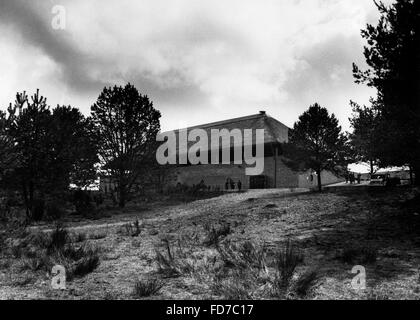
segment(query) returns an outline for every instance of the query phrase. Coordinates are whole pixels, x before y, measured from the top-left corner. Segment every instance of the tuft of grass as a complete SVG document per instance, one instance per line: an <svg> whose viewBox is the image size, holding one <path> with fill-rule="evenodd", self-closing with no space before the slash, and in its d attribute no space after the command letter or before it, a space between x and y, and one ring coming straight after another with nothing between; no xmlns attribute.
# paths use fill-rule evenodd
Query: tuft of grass
<svg viewBox="0 0 420 320"><path fill-rule="evenodd" d="M265 244L258 246L251 241L247 241L242 244L233 244L230 242L225 243L217 247L218 252L222 261L223 261L225 267L229 268L233 268L239 270L243 270L247 269L255 271L258 275L262 271L268 272L266 264L266 248Z"/></svg>
<svg viewBox="0 0 420 320"><path fill-rule="evenodd" d="M82 242L84 242L87 238L87 237L86 233L79 233L75 234L75 235L73 239L73 242L77 243Z"/></svg>
<svg viewBox="0 0 420 320"><path fill-rule="evenodd" d="M210 224L211 223L205 223L203 227L206 233L206 235L205 239L203 243L205 246L214 246L218 247L221 240L224 237L231 233L231 229L229 224L227 223L222 223L220 226L216 227L215 226Z"/></svg>
<svg viewBox="0 0 420 320"><path fill-rule="evenodd" d="M252 299L255 293L265 287L269 278L269 272L266 264L267 252L265 244L261 246L249 241L239 244L234 244L230 242L225 242L216 248L219 254L217 258L221 260L222 264L219 268L214 268L215 274L213 281L214 285L211 287L214 294L221 296L225 299L245 300Z"/></svg>
<svg viewBox="0 0 420 320"><path fill-rule="evenodd" d="M46 269L46 267L51 265L47 256L42 254L37 254L36 256L28 258L23 258L19 263L19 267L21 271L29 270L35 272L44 269Z"/></svg>
<svg viewBox="0 0 420 320"><path fill-rule="evenodd" d="M285 246L276 252L275 257L275 266L276 272L274 281L272 285L274 295L282 298L286 296L287 293L290 288L290 283L298 265L303 262L303 256L300 250L296 248L290 240L288 240Z"/></svg>
<svg viewBox="0 0 420 320"><path fill-rule="evenodd" d="M378 290L372 289L370 290L369 290L366 296L366 299L369 300L377 300L381 301L390 300L390 298L387 293L382 292Z"/></svg>
<svg viewBox="0 0 420 320"><path fill-rule="evenodd" d="M270 203L268 204L263 208L267 209L271 209L278 208L278 206L276 204Z"/></svg>
<svg viewBox="0 0 420 320"><path fill-rule="evenodd" d="M59 225L57 225L55 229L50 235L49 242L47 248L47 253L50 254L62 251L65 246L69 241L70 239L68 231L66 229Z"/></svg>
<svg viewBox="0 0 420 320"><path fill-rule="evenodd" d="M140 223L138 219L136 217L136 220L132 223L128 223L123 225L119 232L120 233L124 235L129 236L136 237L140 235L142 228Z"/></svg>
<svg viewBox="0 0 420 320"><path fill-rule="evenodd" d="M11 253L14 258L18 259L22 257L24 250L20 245L15 245L11 247Z"/></svg>
<svg viewBox="0 0 420 320"><path fill-rule="evenodd" d="M31 274L27 274L25 273L22 277L14 281L13 284L15 286L24 286L35 283L36 282L36 278Z"/></svg>
<svg viewBox="0 0 420 320"><path fill-rule="evenodd" d="M178 246L176 247L170 243L169 239L163 239L165 249L162 253L159 249L155 248L156 257L155 257L158 268L158 272L162 274L167 277L175 277L179 276L183 274L191 274L195 269L193 264L187 259L187 255L184 250L182 246L181 241L178 240Z"/></svg>
<svg viewBox="0 0 420 320"><path fill-rule="evenodd" d="M107 236L105 232L96 232L98 233L93 233L89 235L89 239L94 240L98 240L106 238L106 236Z"/></svg>
<svg viewBox="0 0 420 320"><path fill-rule="evenodd" d="M147 297L149 296L156 295L160 290L163 286L163 284L157 279L148 279L144 280L138 280L135 282L132 294L135 298Z"/></svg>
<svg viewBox="0 0 420 320"><path fill-rule="evenodd" d="M294 290L298 296L302 297L306 297L308 294L311 288L313 288L319 279L319 274L317 270L308 270L299 277L294 286Z"/></svg>
<svg viewBox="0 0 420 320"><path fill-rule="evenodd" d="M19 266L21 270L29 270L33 272L41 271L50 272L52 266L59 264L65 266L67 278L70 281L73 277L81 277L91 272L97 268L100 262L99 257L99 251L94 248L87 248L86 241L80 245L76 245L65 228L58 226L49 234L31 234L21 241L20 244L12 248L15 252L21 259ZM81 236L78 241L85 237Z"/></svg>
<svg viewBox="0 0 420 320"><path fill-rule="evenodd" d="M215 279L211 287L214 294L220 296L224 299L229 300L249 300L253 299L251 284L254 282L252 281L247 281L247 277L242 273L236 273L235 275L221 279Z"/></svg>
<svg viewBox="0 0 420 320"><path fill-rule="evenodd" d="M97 250L87 249L89 250L83 250L82 258L75 263L71 270L71 276L76 277L82 277L92 272L99 266L100 262L99 255Z"/></svg>
<svg viewBox="0 0 420 320"><path fill-rule="evenodd" d="M0 270L6 269L10 268L11 264L11 261L8 259L3 259L5 260L0 260Z"/></svg>

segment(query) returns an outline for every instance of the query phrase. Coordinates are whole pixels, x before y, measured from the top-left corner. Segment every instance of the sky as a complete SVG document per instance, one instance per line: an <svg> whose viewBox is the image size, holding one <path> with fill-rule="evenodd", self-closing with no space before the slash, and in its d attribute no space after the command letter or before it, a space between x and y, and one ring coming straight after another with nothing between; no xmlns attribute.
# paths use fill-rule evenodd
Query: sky
<svg viewBox="0 0 420 320"><path fill-rule="evenodd" d="M56 104L77 106L86 115L104 87L116 84L121 86L130 81L143 94L147 95L162 114L161 125L163 131L253 114L262 110L290 127L311 104L317 102L337 116L344 130L349 130L350 99L365 105L375 93L373 89L353 83L352 62L365 67L363 52L364 41L359 32L368 23L376 24L379 15L373 1L369 0L113 0L38 0L0 0L0 109L5 110L17 93L24 90L31 95L38 87L53 108ZM65 29L53 28L57 18L57 5L65 10Z"/></svg>

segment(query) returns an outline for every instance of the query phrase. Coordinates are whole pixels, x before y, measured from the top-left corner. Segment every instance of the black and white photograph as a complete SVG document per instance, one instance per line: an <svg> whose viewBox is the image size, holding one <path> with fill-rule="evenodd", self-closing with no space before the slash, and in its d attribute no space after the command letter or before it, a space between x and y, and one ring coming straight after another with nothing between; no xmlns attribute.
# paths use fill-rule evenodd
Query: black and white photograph
<svg viewBox="0 0 420 320"><path fill-rule="evenodd" d="M0 0L0 300L135 300L143 306L156 304L156 318L255 318L267 302L330 300L420 300L420 1L410 0Z"/></svg>

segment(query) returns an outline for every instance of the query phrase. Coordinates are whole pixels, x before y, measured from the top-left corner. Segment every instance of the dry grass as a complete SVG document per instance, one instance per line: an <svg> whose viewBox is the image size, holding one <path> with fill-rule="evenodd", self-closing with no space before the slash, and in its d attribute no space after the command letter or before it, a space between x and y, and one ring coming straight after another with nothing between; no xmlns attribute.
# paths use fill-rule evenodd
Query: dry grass
<svg viewBox="0 0 420 320"><path fill-rule="evenodd" d="M162 241L164 244L162 252L159 248L155 248L155 259L159 273L166 277L176 277L180 276L184 274L191 274L194 270L194 265L188 257L188 255L184 249L181 241L179 239L176 244L177 245L172 244L169 239L163 239Z"/></svg>
<svg viewBox="0 0 420 320"><path fill-rule="evenodd" d="M231 233L231 229L229 224L225 223L222 223L218 226L213 225L209 223L205 223L203 227L205 231L206 234L205 239L203 243L205 246L218 246L222 238L227 236L227 235Z"/></svg>
<svg viewBox="0 0 420 320"><path fill-rule="evenodd" d="M409 226L420 225L416 211L406 211L399 204L410 197L410 191L399 190L396 194L379 191L343 193L317 193L283 196L277 191L264 190L240 194L229 194L213 200L201 200L184 205L158 207L144 211L140 217L137 210L101 220L74 222L71 226L69 240L63 245L64 231L58 230L53 238L52 232L34 233L20 229L1 237L5 247L0 253L0 274L8 274L0 280L6 285L0 289L0 298L40 298L65 299L106 298L131 299L157 295L164 299L219 299L223 298L242 299L396 299L420 299L418 280L417 263L419 256L420 233ZM94 271L91 276L74 276L66 291L58 293L50 289L50 278L46 277L52 263L66 265L70 271L81 275ZM353 276L351 269L354 264L366 265L368 290L355 292L349 284ZM134 221L137 217L143 222L138 224L141 232L137 234L135 223L131 222L131 227L125 227L126 221ZM373 224L377 234L366 243L366 236ZM106 237L93 238L91 234L103 234L104 227L109 228ZM138 294L134 293L136 285L132 279L139 279ZM95 250L93 244L102 246L103 250ZM265 214L268 206L272 208L269 215ZM163 284L159 291L152 291Z"/></svg>
<svg viewBox="0 0 420 320"><path fill-rule="evenodd" d="M134 298L140 298L152 296L157 294L163 286L162 282L155 278L154 279L138 280L135 282L132 294Z"/></svg>

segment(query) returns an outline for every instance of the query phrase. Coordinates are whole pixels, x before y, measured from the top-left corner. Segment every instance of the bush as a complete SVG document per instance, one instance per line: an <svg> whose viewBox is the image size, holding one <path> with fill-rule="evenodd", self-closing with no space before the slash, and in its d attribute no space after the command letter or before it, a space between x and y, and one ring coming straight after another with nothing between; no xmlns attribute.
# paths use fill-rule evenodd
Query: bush
<svg viewBox="0 0 420 320"><path fill-rule="evenodd" d="M63 217L65 212L64 211L62 208L63 206L63 204L56 200L48 203L46 207L46 216L49 218L54 220L59 219Z"/></svg>
<svg viewBox="0 0 420 320"><path fill-rule="evenodd" d="M41 221L44 215L45 209L45 201L41 199L35 199L33 202L32 210L32 214L31 219L34 221Z"/></svg>
<svg viewBox="0 0 420 320"><path fill-rule="evenodd" d="M100 192L96 193L95 193L93 197L94 203L95 201L96 206L100 206L101 205L104 203L104 198L102 193Z"/></svg>
<svg viewBox="0 0 420 320"><path fill-rule="evenodd" d="M159 280L155 279L148 279L144 280L137 280L135 283L132 295L137 298L146 297L157 294L163 286L161 282Z"/></svg>
<svg viewBox="0 0 420 320"><path fill-rule="evenodd" d="M83 190L76 190L73 195L73 203L75 207L76 211L76 215L77 214L87 217L85 216L91 216L89 215L95 214L95 207L93 204L91 197L89 193Z"/></svg>

